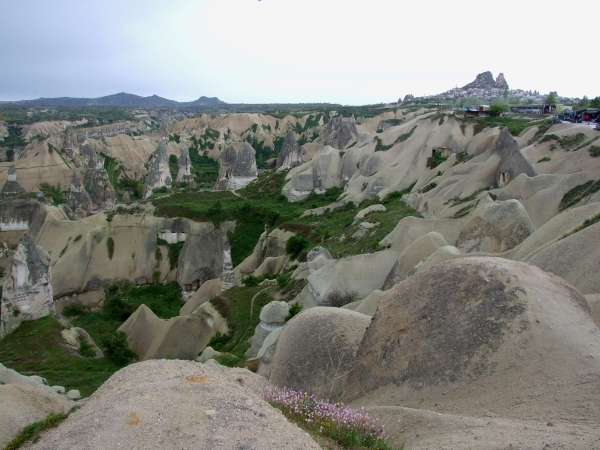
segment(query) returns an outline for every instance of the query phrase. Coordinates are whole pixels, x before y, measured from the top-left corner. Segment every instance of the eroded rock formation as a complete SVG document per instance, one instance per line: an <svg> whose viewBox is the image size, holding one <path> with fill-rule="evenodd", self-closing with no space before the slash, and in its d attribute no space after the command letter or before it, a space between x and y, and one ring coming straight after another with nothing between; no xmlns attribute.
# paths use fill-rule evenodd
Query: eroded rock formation
<svg viewBox="0 0 600 450"><path fill-rule="evenodd" d="M82 184L78 174L74 171L71 183L69 193L67 197L67 203L71 210L73 215L71 218L75 220L79 220L87 216L91 208L91 200L89 195Z"/></svg>
<svg viewBox="0 0 600 450"><path fill-rule="evenodd" d="M17 180L16 169L14 165L11 165L8 170L8 176L7 180L4 184L0 193L0 199L13 197L26 192L24 188L19 184Z"/></svg>
<svg viewBox="0 0 600 450"><path fill-rule="evenodd" d="M349 141L358 136L358 131L357 131L354 118L346 118L339 116L330 119L327 124L324 136L324 145L328 145L339 150L344 148L348 143Z"/></svg>
<svg viewBox="0 0 600 450"><path fill-rule="evenodd" d="M142 192L142 198L147 199L157 189L164 186L171 188L172 180L169 166L166 145L167 140L163 139L159 144L156 150L151 157L149 164L149 170Z"/></svg>
<svg viewBox="0 0 600 450"><path fill-rule="evenodd" d="M18 246L13 256L10 268L10 277L5 281L2 291L0 322L0 338L4 337L18 327L22 321L34 320L54 313L53 291L50 282L51 278L50 257L42 247L35 245L27 232L22 235Z"/></svg>
<svg viewBox="0 0 600 450"><path fill-rule="evenodd" d="M193 176L191 172L192 165L188 149L181 149L181 153L178 160L178 164L177 187L181 186L181 183L186 183L189 188L195 188L196 184Z"/></svg>
<svg viewBox="0 0 600 450"><path fill-rule="evenodd" d="M219 160L219 177L215 187L216 190L232 190L239 189L244 187L257 177L257 168L254 148L248 143L244 142L242 148L239 152L232 146L227 147L221 154Z"/></svg>
<svg viewBox="0 0 600 450"><path fill-rule="evenodd" d="M286 136L278 157L276 165L277 170L283 166L286 166L292 168L303 163L301 152L300 148L293 134L294 133L289 132Z"/></svg>

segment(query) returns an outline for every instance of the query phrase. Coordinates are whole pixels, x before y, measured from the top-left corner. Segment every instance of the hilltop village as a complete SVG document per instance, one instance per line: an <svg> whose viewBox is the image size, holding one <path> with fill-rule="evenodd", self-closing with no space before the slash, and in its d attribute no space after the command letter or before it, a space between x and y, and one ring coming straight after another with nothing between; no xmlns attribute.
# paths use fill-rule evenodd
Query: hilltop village
<svg viewBox="0 0 600 450"><path fill-rule="evenodd" d="M207 96L182 105L166 99L119 94L99 99L48 99L0 104L0 405L0 445L7 445L31 423L63 422L36 435L32 448L393 448L418 449L599 448L600 442L600 128L598 118L599 99L575 99L510 88L504 76L483 72L472 83L431 97L406 96L394 103L362 106L330 105L231 105ZM313 413L319 408L344 408L355 429L324 433L341 415L324 415L316 428L293 411L303 404Z"/></svg>

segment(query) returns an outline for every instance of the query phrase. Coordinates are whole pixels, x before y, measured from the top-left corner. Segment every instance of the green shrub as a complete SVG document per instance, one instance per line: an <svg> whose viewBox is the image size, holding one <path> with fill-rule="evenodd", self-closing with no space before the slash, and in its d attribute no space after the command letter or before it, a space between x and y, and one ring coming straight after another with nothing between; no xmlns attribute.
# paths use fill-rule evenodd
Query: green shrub
<svg viewBox="0 0 600 450"><path fill-rule="evenodd" d="M473 155L470 155L468 152L464 151L462 152L457 153L456 158L457 162L465 162L473 158Z"/></svg>
<svg viewBox="0 0 600 450"><path fill-rule="evenodd" d="M421 193L425 193L430 191L436 187L437 187L437 183L436 182L432 182L427 185L420 190Z"/></svg>
<svg viewBox="0 0 600 450"><path fill-rule="evenodd" d="M595 180L590 180L585 183L577 186L565 193L559 205L559 210L563 210L569 207L574 205L587 196L592 194L600 190L600 180L594 181Z"/></svg>
<svg viewBox="0 0 600 450"><path fill-rule="evenodd" d="M154 272L153 270L152 278L154 283L158 283L160 279L161 273L161 271L159 270L155 270Z"/></svg>
<svg viewBox="0 0 600 450"><path fill-rule="evenodd" d="M51 186L48 182L43 182L39 184L39 188L42 193L45 197L53 199L54 204L59 205L64 203L61 188L59 183L57 186Z"/></svg>
<svg viewBox="0 0 600 450"><path fill-rule="evenodd" d="M115 319L115 320L124 321L128 319L134 311L134 306L125 301L121 297L111 296L106 298L103 304L102 309L103 312L107 317Z"/></svg>
<svg viewBox="0 0 600 450"><path fill-rule="evenodd" d="M303 307L300 303L296 302L295 302L290 305L290 308L288 314L285 318L286 323L302 311Z"/></svg>
<svg viewBox="0 0 600 450"><path fill-rule="evenodd" d="M34 440L40 436L43 431L56 427L69 416L65 413L52 413L41 421L33 423L27 426L4 447L4 450L15 450L20 448L30 440Z"/></svg>
<svg viewBox="0 0 600 450"><path fill-rule="evenodd" d="M600 157L600 146L598 146L592 145L589 149L590 155L593 157Z"/></svg>
<svg viewBox="0 0 600 450"><path fill-rule="evenodd" d="M138 355L129 347L127 340L127 335L121 331L117 331L112 334L104 336L102 342L105 348L104 353L106 357L117 365L122 367L138 359Z"/></svg>
<svg viewBox="0 0 600 450"><path fill-rule="evenodd" d="M306 237L306 236L301 233L290 237L286 243L286 253L292 256L295 260L300 254L310 243Z"/></svg>
<svg viewBox="0 0 600 450"><path fill-rule="evenodd" d="M547 162L551 161L551 158L549 157L544 157L539 160L538 159L538 163Z"/></svg>
<svg viewBox="0 0 600 450"><path fill-rule="evenodd" d="M281 275L277 276L277 284L279 288L285 288L291 281L291 277L287 275Z"/></svg>
<svg viewBox="0 0 600 450"><path fill-rule="evenodd" d="M82 237L81 233L80 235L78 235L74 238L73 242L78 242Z"/></svg>
<svg viewBox="0 0 600 450"><path fill-rule="evenodd" d="M80 341L79 346L79 354L84 357L87 358L93 357L97 356L92 345L87 342L88 341L84 339Z"/></svg>
<svg viewBox="0 0 600 450"><path fill-rule="evenodd" d="M358 293L354 291L350 292L346 292L332 291L327 295L327 300L331 307L340 307L358 300Z"/></svg>
<svg viewBox="0 0 600 450"><path fill-rule="evenodd" d="M207 345L208 346L212 347L214 350L218 351L232 339L232 336L228 334L223 334L219 332L216 332L215 334Z"/></svg>
<svg viewBox="0 0 600 450"><path fill-rule="evenodd" d="M62 315L69 317L78 316L85 313L86 312L86 308L81 301L77 300L77 301L67 304L63 309Z"/></svg>
<svg viewBox="0 0 600 450"><path fill-rule="evenodd" d="M264 280L260 277L257 277L251 274L246 277L242 279L242 284L246 286L247 287L251 287L258 286L259 283Z"/></svg>
<svg viewBox="0 0 600 450"><path fill-rule="evenodd" d="M442 156L443 155L443 151L438 149L434 150L434 154L430 157L427 160L427 162L426 167L433 169L447 160L447 158Z"/></svg>
<svg viewBox="0 0 600 450"><path fill-rule="evenodd" d="M114 253L114 240L111 238L113 237L109 237L106 242L108 255L110 260L112 260Z"/></svg>

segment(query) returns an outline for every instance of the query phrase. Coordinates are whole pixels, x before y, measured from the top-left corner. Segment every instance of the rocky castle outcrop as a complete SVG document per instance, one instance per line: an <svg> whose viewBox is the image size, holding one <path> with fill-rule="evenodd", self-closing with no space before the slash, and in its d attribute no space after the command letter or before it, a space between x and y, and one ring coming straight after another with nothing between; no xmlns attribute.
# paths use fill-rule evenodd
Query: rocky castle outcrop
<svg viewBox="0 0 600 450"><path fill-rule="evenodd" d="M15 329L24 321L37 319L54 313L53 291L50 282L51 278L50 257L42 247L35 245L26 231L22 236L18 246L13 256L10 268L10 275L3 285L0 318L0 338L4 337Z"/></svg>

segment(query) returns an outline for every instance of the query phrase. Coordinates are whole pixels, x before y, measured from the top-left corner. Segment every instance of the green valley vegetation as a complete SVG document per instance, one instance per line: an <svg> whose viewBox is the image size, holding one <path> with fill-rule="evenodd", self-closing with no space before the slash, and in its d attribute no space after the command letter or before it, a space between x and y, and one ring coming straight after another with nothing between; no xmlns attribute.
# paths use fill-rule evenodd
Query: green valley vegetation
<svg viewBox="0 0 600 450"><path fill-rule="evenodd" d="M106 287L104 304L100 310L91 312L79 305L67 309L73 325L84 329L104 352L105 358L90 357L91 353L84 348L79 348L88 357L83 357L66 347L60 331L65 328L53 317L49 316L33 321L22 323L20 327L0 341L0 360L5 366L15 370L24 375L38 375L47 379L50 385L64 386L67 390L78 389L84 397L90 395L120 367L135 360L124 338L124 334L117 333L117 328L142 304L148 306L159 318L166 319L177 316L182 305L179 287L176 282L138 286L134 286L127 282L115 282Z"/></svg>

